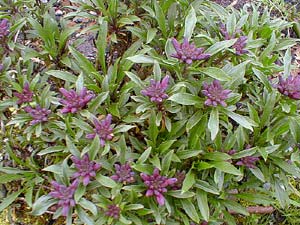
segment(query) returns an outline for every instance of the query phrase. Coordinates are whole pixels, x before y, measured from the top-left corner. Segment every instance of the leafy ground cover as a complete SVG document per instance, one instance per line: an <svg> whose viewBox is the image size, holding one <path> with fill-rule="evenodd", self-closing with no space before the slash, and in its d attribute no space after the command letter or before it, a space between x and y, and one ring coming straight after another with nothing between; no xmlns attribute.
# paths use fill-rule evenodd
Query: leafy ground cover
<svg viewBox="0 0 300 225"><path fill-rule="evenodd" d="M176 0L160 1L110 0L36 1L0 0L0 88L0 121L1 157L0 172L1 196L0 211L9 224L138 224L190 225L201 224L299 224L298 208L300 203L299 183L300 171L299 163L300 121L298 105L300 97L299 52L299 23L295 20L299 6L292 1L234 1Z"/></svg>

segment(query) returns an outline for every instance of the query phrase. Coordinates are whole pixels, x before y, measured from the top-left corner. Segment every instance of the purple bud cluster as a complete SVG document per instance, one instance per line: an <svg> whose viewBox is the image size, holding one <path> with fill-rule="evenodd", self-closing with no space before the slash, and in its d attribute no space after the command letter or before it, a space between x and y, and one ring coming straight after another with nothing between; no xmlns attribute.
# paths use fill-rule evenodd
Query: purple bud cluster
<svg viewBox="0 0 300 225"><path fill-rule="evenodd" d="M181 44L174 38L172 38L172 43L176 51L177 52L171 55L171 56L180 60L183 62L187 63L188 65L192 64L193 61L198 60L204 60L209 58L210 56L210 54L205 54L203 48L197 48L194 43L192 43L190 44L187 38L184 38L184 40L182 44Z"/></svg>
<svg viewBox="0 0 300 225"><path fill-rule="evenodd" d="M119 207L117 205L113 204L107 206L107 210L105 211L105 215L111 217L115 219L118 219L120 216L120 211L121 211Z"/></svg>
<svg viewBox="0 0 300 225"><path fill-rule="evenodd" d="M300 76L299 74L295 76L289 75L288 78L284 80L281 75L280 77L279 75L279 82L276 86L279 92L284 95L290 97L288 98L299 100L300 98Z"/></svg>
<svg viewBox="0 0 300 225"><path fill-rule="evenodd" d="M30 114L33 120L30 123L30 125L35 125L35 124L48 121L48 116L49 116L51 112L52 111L45 108L41 108L38 104L35 109L30 106L28 106L24 108L24 111Z"/></svg>
<svg viewBox="0 0 300 225"><path fill-rule="evenodd" d="M7 19L4 19L0 20L0 39L2 39L8 35L9 33L9 27L10 29L9 21Z"/></svg>
<svg viewBox="0 0 300 225"><path fill-rule="evenodd" d="M247 36L240 36L237 40L232 47L235 49L237 55L241 55L249 52L247 51L249 50L245 50L245 49L247 42ZM240 33L242 31L240 30L236 30L232 35L230 34L229 33L225 25L226 24L221 23L220 26L220 31L222 35L223 35L225 40L230 40L236 38L236 35Z"/></svg>
<svg viewBox="0 0 300 225"><path fill-rule="evenodd" d="M161 206L165 204L165 199L163 193L167 192L167 187L172 185L178 180L175 178L168 178L159 174L159 169L157 168L155 168L152 175L148 175L144 173L139 174L147 187L146 195L147 197L151 196L155 196L156 199L159 205Z"/></svg>
<svg viewBox="0 0 300 225"><path fill-rule="evenodd" d="M240 36L233 46L232 46L235 50L237 55L241 55L249 52L247 51L249 50L243 49L246 47L247 41L247 36Z"/></svg>
<svg viewBox="0 0 300 225"><path fill-rule="evenodd" d="M211 84L203 83L203 88L202 92L207 98L207 99L204 104L208 106L212 106L215 107L219 104L223 106L224 107L228 106L227 105L225 101L228 97L228 96L231 92L231 90L224 90L219 81L218 80L214 80Z"/></svg>
<svg viewBox="0 0 300 225"><path fill-rule="evenodd" d="M75 165L77 172L74 173L72 177L73 178L82 178L83 184L85 186L87 186L90 182L91 178L96 176L96 172L101 168L101 165L100 164L93 161L90 161L88 154L85 154L82 159L75 157L77 156L72 156L71 159Z"/></svg>
<svg viewBox="0 0 300 225"><path fill-rule="evenodd" d="M236 165L245 166L248 168L256 168L255 164L257 160L258 161L259 161L259 157L249 156L245 156L247 157L242 157L237 163L236 161Z"/></svg>
<svg viewBox="0 0 300 225"><path fill-rule="evenodd" d="M177 171L175 175L175 177L177 180L176 182L171 185L170 185L173 190L178 190L182 188L183 182L186 176L185 172L183 170L182 172L178 171Z"/></svg>
<svg viewBox="0 0 300 225"><path fill-rule="evenodd" d="M258 157L250 156L246 156L241 158L240 159L240 160L235 163L235 165L244 166L246 166L248 168L256 168L255 163L261 159ZM234 155L237 151L234 149L227 151L227 154L232 155Z"/></svg>
<svg viewBox="0 0 300 225"><path fill-rule="evenodd" d="M117 182L124 183L122 184L127 184L135 182L135 178L134 177L135 173L133 172L131 167L129 163L125 163L124 165L117 164L113 165L115 166L116 173L110 177Z"/></svg>
<svg viewBox="0 0 300 225"><path fill-rule="evenodd" d="M100 145L103 147L105 145L105 141L110 140L113 138L113 128L111 124L112 120L112 115L110 114L108 114L105 119L104 119L101 121L100 122L96 119L93 120L95 128L93 133L88 134L87 133L86 138L90 139L94 139L96 135L98 135L100 139Z"/></svg>
<svg viewBox="0 0 300 225"><path fill-rule="evenodd" d="M23 103L31 102L33 97L33 93L30 89L29 84L27 81L24 85L23 89L21 93L17 92L12 93L18 98L17 104L19 105Z"/></svg>
<svg viewBox="0 0 300 225"><path fill-rule="evenodd" d="M168 96L165 92L168 86L169 78L169 76L165 76L162 80L161 82L157 81L156 81L153 79L150 80L150 86L146 88L147 89L141 91L141 94L145 95L143 96L148 96L152 102L154 102L158 104L161 104L164 99L168 98Z"/></svg>
<svg viewBox="0 0 300 225"><path fill-rule="evenodd" d="M59 182L53 181L51 182L53 190L49 194L50 196L59 200L57 205L58 207L62 207L62 214L63 216L67 216L69 212L70 208L75 206L74 194L76 190L79 183L79 181L78 180L74 180L71 185L67 187L67 186L57 183Z"/></svg>
<svg viewBox="0 0 300 225"><path fill-rule="evenodd" d="M95 96L93 92L89 91L84 87L80 92L79 94L74 90L72 89L68 91L66 89L62 88L59 89L59 90L64 97L66 99L62 99L61 98L60 103L64 105L63 109L61 109L61 113L65 114L68 113L75 113L80 110L86 107L87 103L92 100Z"/></svg>

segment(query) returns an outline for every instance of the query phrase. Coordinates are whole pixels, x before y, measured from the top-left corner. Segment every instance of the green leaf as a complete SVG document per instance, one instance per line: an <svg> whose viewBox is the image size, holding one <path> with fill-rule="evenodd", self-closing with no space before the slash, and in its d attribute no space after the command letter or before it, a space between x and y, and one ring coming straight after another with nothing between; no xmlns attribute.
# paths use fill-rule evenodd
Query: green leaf
<svg viewBox="0 0 300 225"><path fill-rule="evenodd" d="M234 211L234 212L242 214L246 216L250 215L249 214L245 208L241 205L233 201L225 200L226 201L222 201L222 202L226 207L227 208L230 210Z"/></svg>
<svg viewBox="0 0 300 225"><path fill-rule="evenodd" d="M166 174L169 170L172 158L174 151L175 150L172 150L168 152L162 159L162 174Z"/></svg>
<svg viewBox="0 0 300 225"><path fill-rule="evenodd" d="M143 83L139 77L133 73L128 71L125 71L125 73L138 87L143 88L145 87Z"/></svg>
<svg viewBox="0 0 300 225"><path fill-rule="evenodd" d="M291 60L292 62L291 54L291 50L292 49L288 48L285 54L283 59L284 61L284 78L286 78L290 75L291 69Z"/></svg>
<svg viewBox="0 0 300 225"><path fill-rule="evenodd" d="M195 175L192 171L192 169L190 169L188 173L187 173L185 178L183 182L182 189L182 193L188 192L187 191L191 188L192 188L195 183Z"/></svg>
<svg viewBox="0 0 300 225"><path fill-rule="evenodd" d="M155 37L157 32L157 29L155 28L150 28L149 30L148 28L147 35L146 44L150 43Z"/></svg>
<svg viewBox="0 0 300 225"><path fill-rule="evenodd" d="M192 105L201 104L201 99L197 96L191 94L185 93L177 93L168 98L168 100L175 102L179 104L186 105Z"/></svg>
<svg viewBox="0 0 300 225"><path fill-rule="evenodd" d="M67 81L71 83L75 83L77 79L78 78L74 75L66 71L54 70L50 70L45 73L48 74L54 77L61 79L65 81Z"/></svg>
<svg viewBox="0 0 300 225"><path fill-rule="evenodd" d="M219 112L217 108L213 108L211 112L210 113L210 114L207 126L209 131L210 131L210 136L212 141L215 140L216 137L219 131Z"/></svg>
<svg viewBox="0 0 300 225"><path fill-rule="evenodd" d="M114 130L115 135L117 133L122 133L126 132L131 129L137 126L130 125L120 124L122 125L118 125Z"/></svg>
<svg viewBox="0 0 300 225"><path fill-rule="evenodd" d="M262 82L269 92L273 91L272 90L272 88L270 82L267 77L267 76L257 69L253 67L252 69L254 73L258 78Z"/></svg>
<svg viewBox="0 0 300 225"><path fill-rule="evenodd" d="M53 198L47 195L43 195L35 201L32 207L32 211L31 214L35 216L38 216L44 214L47 210L50 207L58 202L58 200L56 199L51 199Z"/></svg>
<svg viewBox="0 0 300 225"><path fill-rule="evenodd" d="M95 223L83 209L78 205L76 205L75 208L76 209L76 213L79 217L79 218L84 224L89 225L94 225Z"/></svg>
<svg viewBox="0 0 300 225"><path fill-rule="evenodd" d="M180 200L182 205L183 209L190 218L197 223L199 223L200 220L197 212L193 203L192 203L190 199L189 200L185 199L182 199Z"/></svg>
<svg viewBox="0 0 300 225"><path fill-rule="evenodd" d="M146 161L149 157L152 149L151 147L150 147L146 149L142 154L137 161L137 164L141 164Z"/></svg>
<svg viewBox="0 0 300 225"><path fill-rule="evenodd" d="M223 161L211 161L210 164L214 166L216 168L226 173L227 173L235 175L240 176L243 174L238 169L234 167L231 163Z"/></svg>
<svg viewBox="0 0 300 225"><path fill-rule="evenodd" d="M205 221L209 221L209 214L210 216L208 203L207 196L207 192L201 191L203 190L198 189L196 193L196 197L198 205L199 208L202 216Z"/></svg>
<svg viewBox="0 0 300 225"><path fill-rule="evenodd" d="M2 200L1 204L0 205L0 212L1 212L6 208L12 203L16 200L16 199L23 191L23 189L20 190L15 192L14 192L9 195L3 199Z"/></svg>
<svg viewBox="0 0 300 225"><path fill-rule="evenodd" d="M181 199L182 198L191 198L196 195L195 194L194 192L187 191L183 193L182 192L181 190L176 190L174 191L169 191L168 190L167 195L169 195L173 197Z"/></svg>
<svg viewBox="0 0 300 225"><path fill-rule="evenodd" d="M232 78L228 75L227 74L225 71L219 68L215 67L204 67L206 68L202 68L198 71L200 72L215 79L222 81L230 81Z"/></svg>
<svg viewBox="0 0 300 225"><path fill-rule="evenodd" d="M77 203L85 209L89 210L95 217L97 214L97 208L95 204L88 200L84 198L81 198L79 202Z"/></svg>
<svg viewBox="0 0 300 225"><path fill-rule="evenodd" d="M152 57L144 55L133 55L135 56L128 57L126 58L134 63L148 63L153 64L155 61Z"/></svg>
<svg viewBox="0 0 300 225"><path fill-rule="evenodd" d="M200 180L196 180L198 181L196 182L195 187L205 191L209 193L216 194L214 195L218 195L220 194L217 188L209 184L208 182Z"/></svg>
<svg viewBox="0 0 300 225"><path fill-rule="evenodd" d="M96 179L99 183L105 187L113 188L116 187L117 183L115 181L108 177L104 176L100 174L97 174Z"/></svg>
<svg viewBox="0 0 300 225"><path fill-rule="evenodd" d="M195 24L196 26L197 20L196 13L193 7L191 6L187 16L186 15L185 22L184 37L188 39L189 41L192 36L194 30Z"/></svg>
<svg viewBox="0 0 300 225"><path fill-rule="evenodd" d="M242 116L233 112L230 111L226 109L223 109L226 114L232 119L243 127L252 131L253 131L253 127L259 126L255 123L255 122L248 117Z"/></svg>
<svg viewBox="0 0 300 225"><path fill-rule="evenodd" d="M177 155L179 159L186 159L197 156L202 153L203 153L203 150L181 150L177 152L176 151L176 155Z"/></svg>
<svg viewBox="0 0 300 225"><path fill-rule="evenodd" d="M164 37L166 38L167 36L167 31L165 15L162 9L159 4L159 2L155 1L154 0L155 16L155 17L157 21L158 25L161 30Z"/></svg>
<svg viewBox="0 0 300 225"><path fill-rule="evenodd" d="M233 40L227 40L219 42L217 42L210 47L204 52L211 55L213 55L223 50L232 46L236 41L236 39L231 39Z"/></svg>

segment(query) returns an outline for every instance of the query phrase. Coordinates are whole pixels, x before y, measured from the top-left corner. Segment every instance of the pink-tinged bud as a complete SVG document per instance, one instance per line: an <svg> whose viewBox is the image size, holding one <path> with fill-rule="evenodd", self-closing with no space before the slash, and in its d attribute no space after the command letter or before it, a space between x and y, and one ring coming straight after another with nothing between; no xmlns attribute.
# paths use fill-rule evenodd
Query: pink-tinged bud
<svg viewBox="0 0 300 225"><path fill-rule="evenodd" d="M235 165L245 166L249 168L256 168L255 164L257 160L258 162L259 158L260 157L249 156L245 156L247 157L242 157Z"/></svg>
<svg viewBox="0 0 300 225"><path fill-rule="evenodd" d="M63 109L61 109L61 113L65 114L68 113L75 113L80 110L84 108L85 108L89 101L95 97L94 93L92 91L88 91L85 87L80 91L79 95L75 90L71 89L70 91L65 90L67 89L61 88L59 89L61 93L64 97L66 99L62 99L61 98L60 103L64 105Z"/></svg>
<svg viewBox="0 0 300 225"><path fill-rule="evenodd" d="M243 54L248 53L248 50L243 49L246 47L247 40L247 36L241 36L241 38L240 36L232 47L236 50L236 54L238 55L242 55Z"/></svg>
<svg viewBox="0 0 300 225"><path fill-rule="evenodd" d="M125 163L124 165L117 164L113 165L115 166L116 173L110 177L117 182L124 183L122 184L127 184L135 182L135 178L134 177L135 173L133 172L131 167L129 163Z"/></svg>
<svg viewBox="0 0 300 225"><path fill-rule="evenodd" d="M35 109L29 106L25 107L24 110L25 112L29 113L32 118L32 122L31 120L30 125L34 125L38 123L47 122L48 120L48 116L49 116L51 112L52 111L45 108L41 108L38 104Z"/></svg>
<svg viewBox="0 0 300 225"><path fill-rule="evenodd" d="M110 140L113 138L113 128L111 124L112 120L112 115L110 114L108 114L105 119L101 120L100 122L96 119L94 119L94 127L95 125L94 133L87 134L86 137L86 138L91 139L95 138L96 135L98 135L100 139L100 145L103 147L105 145L105 141Z"/></svg>
<svg viewBox="0 0 300 225"><path fill-rule="evenodd" d="M5 37L10 33L9 30L10 24L9 26L9 21L7 19L3 19L1 20L0 21L0 39L4 38Z"/></svg>
<svg viewBox="0 0 300 225"><path fill-rule="evenodd" d="M188 39L186 38L184 38L184 40L182 44L179 44L177 40L174 38L173 37L171 41L175 49L176 53L172 54L171 56L180 60L188 64L192 64L193 61L198 60L204 60L209 58L210 56L210 54L205 54L203 48L197 48L194 43L189 44Z"/></svg>
<svg viewBox="0 0 300 225"><path fill-rule="evenodd" d="M59 182L53 181L51 182L53 190L49 194L50 196L59 200L57 205L58 207L62 207L62 216L67 216L69 212L70 208L75 206L74 194L76 190L79 183L78 180L74 180L71 185L67 187L67 186L57 183Z"/></svg>
<svg viewBox="0 0 300 225"><path fill-rule="evenodd" d="M159 172L158 168L155 168L152 175L146 175L148 174L141 173L140 176L144 182L145 185L147 186L146 197L155 196L156 199L159 205L161 206L165 204L165 199L163 195L163 193L167 192L167 187L173 185L178 180L175 178L168 178L159 174Z"/></svg>
<svg viewBox="0 0 300 225"><path fill-rule="evenodd" d="M160 104L162 103L164 99L168 98L168 96L165 92L168 86L169 78L169 76L165 76L161 82L153 80L152 78L150 81L150 86L146 88L147 89L141 91L141 94L145 95L143 96L148 96L152 102L154 102L158 104Z"/></svg>
<svg viewBox="0 0 300 225"><path fill-rule="evenodd" d="M300 75L296 75L296 76L289 75L287 79L285 81L280 75L279 78L279 83L276 85L275 85L280 93L284 95L290 97L288 98L299 100L300 98Z"/></svg>
<svg viewBox="0 0 300 225"><path fill-rule="evenodd" d="M116 205L114 204L112 204L108 206L106 212L105 210L105 215L111 217L115 219L119 219L120 215L120 213L121 209Z"/></svg>
<svg viewBox="0 0 300 225"><path fill-rule="evenodd" d="M211 84L203 83L203 88L202 92L207 98L207 99L204 104L208 106L212 106L215 107L219 104L223 106L224 107L228 106L227 105L225 101L228 97L228 96L231 92L231 90L224 90L219 81L218 80L214 80Z"/></svg>
<svg viewBox="0 0 300 225"><path fill-rule="evenodd" d="M74 173L72 177L77 179L81 177L83 182L83 185L86 186L90 183L91 178L96 176L96 172L101 168L101 165L100 164L93 161L90 161L89 158L88 154L85 154L82 159L80 159L74 156L71 157L71 159L75 165L77 172Z"/></svg>
<svg viewBox="0 0 300 225"><path fill-rule="evenodd" d="M17 92L12 93L18 98L17 104L19 105L23 103L30 102L31 102L33 97L33 93L30 89L28 82L27 81L24 85L23 89L21 93Z"/></svg>

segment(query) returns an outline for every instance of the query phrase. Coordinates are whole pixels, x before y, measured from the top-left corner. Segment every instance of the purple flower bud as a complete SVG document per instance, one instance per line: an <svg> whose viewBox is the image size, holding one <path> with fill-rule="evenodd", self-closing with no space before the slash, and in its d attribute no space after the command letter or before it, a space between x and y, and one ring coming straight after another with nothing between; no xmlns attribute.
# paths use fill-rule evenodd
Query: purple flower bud
<svg viewBox="0 0 300 225"><path fill-rule="evenodd" d="M175 178L168 178L159 174L159 169L157 168L155 168L153 172L153 175L149 175L142 173L140 175L146 186L147 186L146 197L153 196L155 196L158 203L161 206L165 204L165 199L163 195L163 193L167 192L167 187L172 185L178 180Z"/></svg>
<svg viewBox="0 0 300 225"><path fill-rule="evenodd" d="M229 40L233 38L235 38L230 35L229 34L229 33L226 28L225 24L221 23L220 23L219 27L220 25L220 31L222 35L223 35L225 40Z"/></svg>
<svg viewBox="0 0 300 225"><path fill-rule="evenodd" d="M30 102L32 101L33 94L34 93L30 90L29 85L27 81L24 85L23 89L21 93L16 92L12 93L18 98L17 104L19 104L19 105L23 103Z"/></svg>
<svg viewBox="0 0 300 225"><path fill-rule="evenodd" d="M234 155L237 151L234 149L230 150L227 152L227 154L232 155Z"/></svg>
<svg viewBox="0 0 300 225"><path fill-rule="evenodd" d="M223 106L224 107L228 106L227 105L225 101L228 97L229 93L231 93L231 90L224 90L219 81L218 80L214 80L211 84L203 83L203 88L202 92L206 97L207 95L207 100L205 101L205 105L210 106L216 107L219 104Z"/></svg>
<svg viewBox="0 0 300 225"><path fill-rule="evenodd" d="M256 168L255 164L257 160L258 162L259 158L260 157L249 156L245 156L247 157L243 157L239 160L241 161L236 162L236 165L245 166L249 168Z"/></svg>
<svg viewBox="0 0 300 225"><path fill-rule="evenodd" d="M71 159L75 165L77 172L74 173L72 177L72 178L76 178L81 177L83 181L83 185L86 186L88 185L92 177L95 177L96 175L97 170L99 170L101 166L100 164L93 161L90 161L89 158L88 154L85 154L82 159L80 159L74 156L71 157Z"/></svg>
<svg viewBox="0 0 300 225"><path fill-rule="evenodd" d="M2 72L3 68L4 68L2 64L0 64L0 72Z"/></svg>
<svg viewBox="0 0 300 225"><path fill-rule="evenodd" d="M1 39L8 35L9 33L9 26L10 28L9 23L10 22L6 19L3 19L1 20L0 21L0 39Z"/></svg>
<svg viewBox="0 0 300 225"><path fill-rule="evenodd" d="M51 182L53 190L49 194L50 196L59 200L57 205L59 206L57 207L62 207L62 214L63 216L67 216L69 212L70 208L75 206L74 194L77 188L79 182L78 180L74 180L70 186L68 187L64 185L57 183L59 182L53 181Z"/></svg>
<svg viewBox="0 0 300 225"><path fill-rule="evenodd" d="M33 119L30 123L30 125L34 125L41 122L45 122L48 121L48 117L51 112L52 111L45 108L41 108L38 104L35 109L29 106L25 107L24 110L26 112L30 114Z"/></svg>
<svg viewBox="0 0 300 225"><path fill-rule="evenodd" d="M67 89L61 88L59 89L61 93L65 98L60 100L60 103L64 105L63 109L61 109L61 113L65 114L66 113L75 113L80 110L84 108L91 99L95 97L94 93L92 91L88 91L85 87L80 91L79 95L75 90L71 89L70 91L65 90Z"/></svg>
<svg viewBox="0 0 300 225"><path fill-rule="evenodd" d="M182 44L179 44L177 40L174 38L172 38L172 43L176 51L177 52L171 55L171 56L180 60L190 65L193 61L198 60L204 60L209 58L210 56L210 54L205 54L203 48L197 48L194 43L189 44L189 42L187 38L184 38L184 40Z"/></svg>
<svg viewBox="0 0 300 225"><path fill-rule="evenodd" d="M161 82L157 81L156 81L153 79L150 80L150 86L143 90L141 92L142 95L150 97L150 99L151 101L156 103L161 104L164 99L168 98L168 96L165 92L168 86L169 78L168 74L167 76L164 77Z"/></svg>
<svg viewBox="0 0 300 225"><path fill-rule="evenodd" d="M243 54L248 53L248 50L243 49L246 47L247 37L248 36L241 36L241 38L240 36L232 47L236 50L236 54L238 55L242 55Z"/></svg>
<svg viewBox="0 0 300 225"><path fill-rule="evenodd" d="M135 182L135 178L134 177L135 173L133 172L131 167L129 163L125 163L124 165L117 164L113 165L115 166L116 173L110 177L112 178L110 179L116 180L114 181L122 183L126 185L126 184Z"/></svg>
<svg viewBox="0 0 300 225"><path fill-rule="evenodd" d="M173 190L178 190L182 188L183 182L186 176L185 172L183 170L182 172L178 171L177 171L175 175L175 178L178 180L173 184L171 186Z"/></svg>
<svg viewBox="0 0 300 225"><path fill-rule="evenodd" d="M117 205L113 204L110 205L109 204L105 213L105 215L111 217L115 219L119 219L120 215L120 211L121 211L120 209Z"/></svg>
<svg viewBox="0 0 300 225"><path fill-rule="evenodd" d="M300 99L300 75L296 75L296 76L289 75L287 79L285 81L280 75L279 78L279 83L276 85L275 85L280 93L289 97L290 98L298 100Z"/></svg>
<svg viewBox="0 0 300 225"><path fill-rule="evenodd" d="M86 138L90 139L94 139L96 135L98 135L100 139L100 145L103 147L105 145L105 141L107 140L111 140L113 137L113 128L111 125L112 118L111 114L108 114L105 119L104 119L100 122L96 119L93 120L95 128L94 131L94 133L88 134L87 133Z"/></svg>

